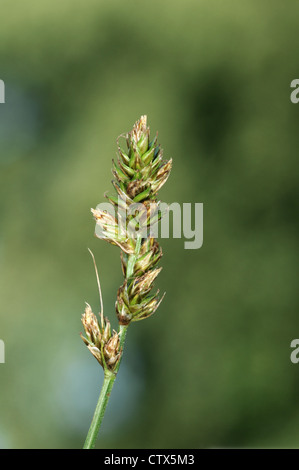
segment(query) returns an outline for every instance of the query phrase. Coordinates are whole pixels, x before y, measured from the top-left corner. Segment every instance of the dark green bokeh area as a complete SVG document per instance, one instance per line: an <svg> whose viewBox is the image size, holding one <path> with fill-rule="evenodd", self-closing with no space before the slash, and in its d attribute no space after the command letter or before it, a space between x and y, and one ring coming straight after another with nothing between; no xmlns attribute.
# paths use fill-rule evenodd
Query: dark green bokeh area
<svg viewBox="0 0 299 470"><path fill-rule="evenodd" d="M155 1L150 2L82 0L44 2L19 0L1 3L0 58L0 78L5 81L6 103L0 105L0 337L5 343L6 363L0 365L0 448L82 448L104 375L79 337L85 300L97 311L99 304L95 275L88 247L95 253L101 279L105 312L117 326L114 306L117 290L122 282L119 249L95 238L91 208L104 201L104 193L111 190L111 161L115 156L117 135L129 130L141 114L147 114L152 133L158 130L165 157L173 158L173 172L158 197L167 203L202 202L204 209L204 244L199 250L185 250L183 239L161 239L163 269L154 286L167 293L157 313L148 320L130 326L122 365L101 430L98 448L299 447L299 366L290 362L290 342L299 336L297 236L299 106L290 102L290 82L299 76L298 45L299 4L286 5L279 1Z"/></svg>

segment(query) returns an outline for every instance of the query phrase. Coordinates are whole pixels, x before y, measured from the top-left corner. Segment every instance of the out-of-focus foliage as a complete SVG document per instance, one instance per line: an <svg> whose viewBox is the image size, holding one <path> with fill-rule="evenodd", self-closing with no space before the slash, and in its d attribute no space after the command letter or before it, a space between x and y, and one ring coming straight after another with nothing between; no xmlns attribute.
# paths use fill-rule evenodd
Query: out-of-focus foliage
<svg viewBox="0 0 299 470"><path fill-rule="evenodd" d="M181 1L165 0L158 2L75 0L44 2L15 0L1 2L0 55L0 78L6 83L6 104L0 104L0 338L5 341L6 363L0 365L1 394L0 413L0 443L1 447L45 448L82 447L104 375L79 338L84 301L99 309L95 276L87 246L94 251L100 272L105 310L116 326L114 303L122 277L118 249L96 239L90 208L103 201L104 191L111 190L111 159L115 157L117 135L130 129L140 114L147 114L152 131L157 131L166 156L174 159L172 174L159 196L165 202L204 202L204 244L200 250L184 250L184 239L161 239L164 255L157 287L167 294L157 313L150 320L130 326L124 359L104 421L99 447L159 448L297 446L299 437L299 366L290 362L290 341L299 336L296 242L298 235L297 209L298 193L297 167L299 106L290 102L290 81L298 76L298 3L289 8L281 1Z"/></svg>

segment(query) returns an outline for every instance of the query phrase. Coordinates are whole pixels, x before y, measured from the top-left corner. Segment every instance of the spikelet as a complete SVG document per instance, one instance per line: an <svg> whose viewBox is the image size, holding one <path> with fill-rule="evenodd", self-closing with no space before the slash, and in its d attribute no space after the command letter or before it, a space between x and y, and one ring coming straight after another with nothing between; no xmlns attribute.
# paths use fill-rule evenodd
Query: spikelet
<svg viewBox="0 0 299 470"><path fill-rule="evenodd" d="M115 331L111 332L111 326L108 318L102 318L101 325L99 323L89 304L86 304L86 307L81 319L86 334L85 338L81 333L80 336L90 351L104 369L107 369L113 371L120 359L121 355L119 336Z"/></svg>

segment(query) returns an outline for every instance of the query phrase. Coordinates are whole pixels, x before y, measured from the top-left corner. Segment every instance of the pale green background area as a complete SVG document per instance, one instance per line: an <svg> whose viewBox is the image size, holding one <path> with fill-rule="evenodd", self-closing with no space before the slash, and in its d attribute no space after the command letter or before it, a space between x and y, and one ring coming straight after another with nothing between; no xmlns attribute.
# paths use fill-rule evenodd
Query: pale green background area
<svg viewBox="0 0 299 470"><path fill-rule="evenodd" d="M1 2L0 56L0 77L6 83L6 104L0 104L0 338L5 341L6 364L0 364L0 448L82 448L103 378L102 371L79 337L85 300L99 310L96 282L88 247L95 252L102 283L105 312L116 326L114 305L117 289L122 282L118 248L96 239L90 208L103 201L106 190L111 192L111 159L115 157L117 135L130 129L140 114L147 114L153 134L158 130L165 157L173 157L173 171L159 197L166 202L202 202L204 206L204 244L200 250L184 250L183 239L161 240L164 254L156 287L167 294L153 318L130 326L124 357L97 446L115 448L299 447L299 366L290 362L290 340L299 337L297 234L299 105L290 103L290 82L299 76L298 43L299 3L275 1L166 0L149 2L82 0Z"/></svg>

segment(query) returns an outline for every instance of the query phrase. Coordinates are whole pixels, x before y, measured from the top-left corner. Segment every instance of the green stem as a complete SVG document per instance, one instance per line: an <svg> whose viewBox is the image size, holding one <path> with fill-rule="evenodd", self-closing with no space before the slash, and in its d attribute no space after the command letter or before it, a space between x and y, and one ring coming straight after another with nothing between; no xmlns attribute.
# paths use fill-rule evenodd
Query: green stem
<svg viewBox="0 0 299 470"><path fill-rule="evenodd" d="M116 376L115 374L109 371L105 372L104 380L100 395L98 401L91 424L84 445L83 449L90 449L94 448L97 437L104 415L106 408L110 395Z"/></svg>
<svg viewBox="0 0 299 470"><path fill-rule="evenodd" d="M119 361L116 368L114 372L107 370L105 371L104 376L104 380L100 395L98 401L90 427L84 444L84 449L94 449L96 441L100 428L105 412L110 396L113 386L121 361ZM120 337L120 347L123 349L124 344L126 335L127 327L121 325L119 333Z"/></svg>

